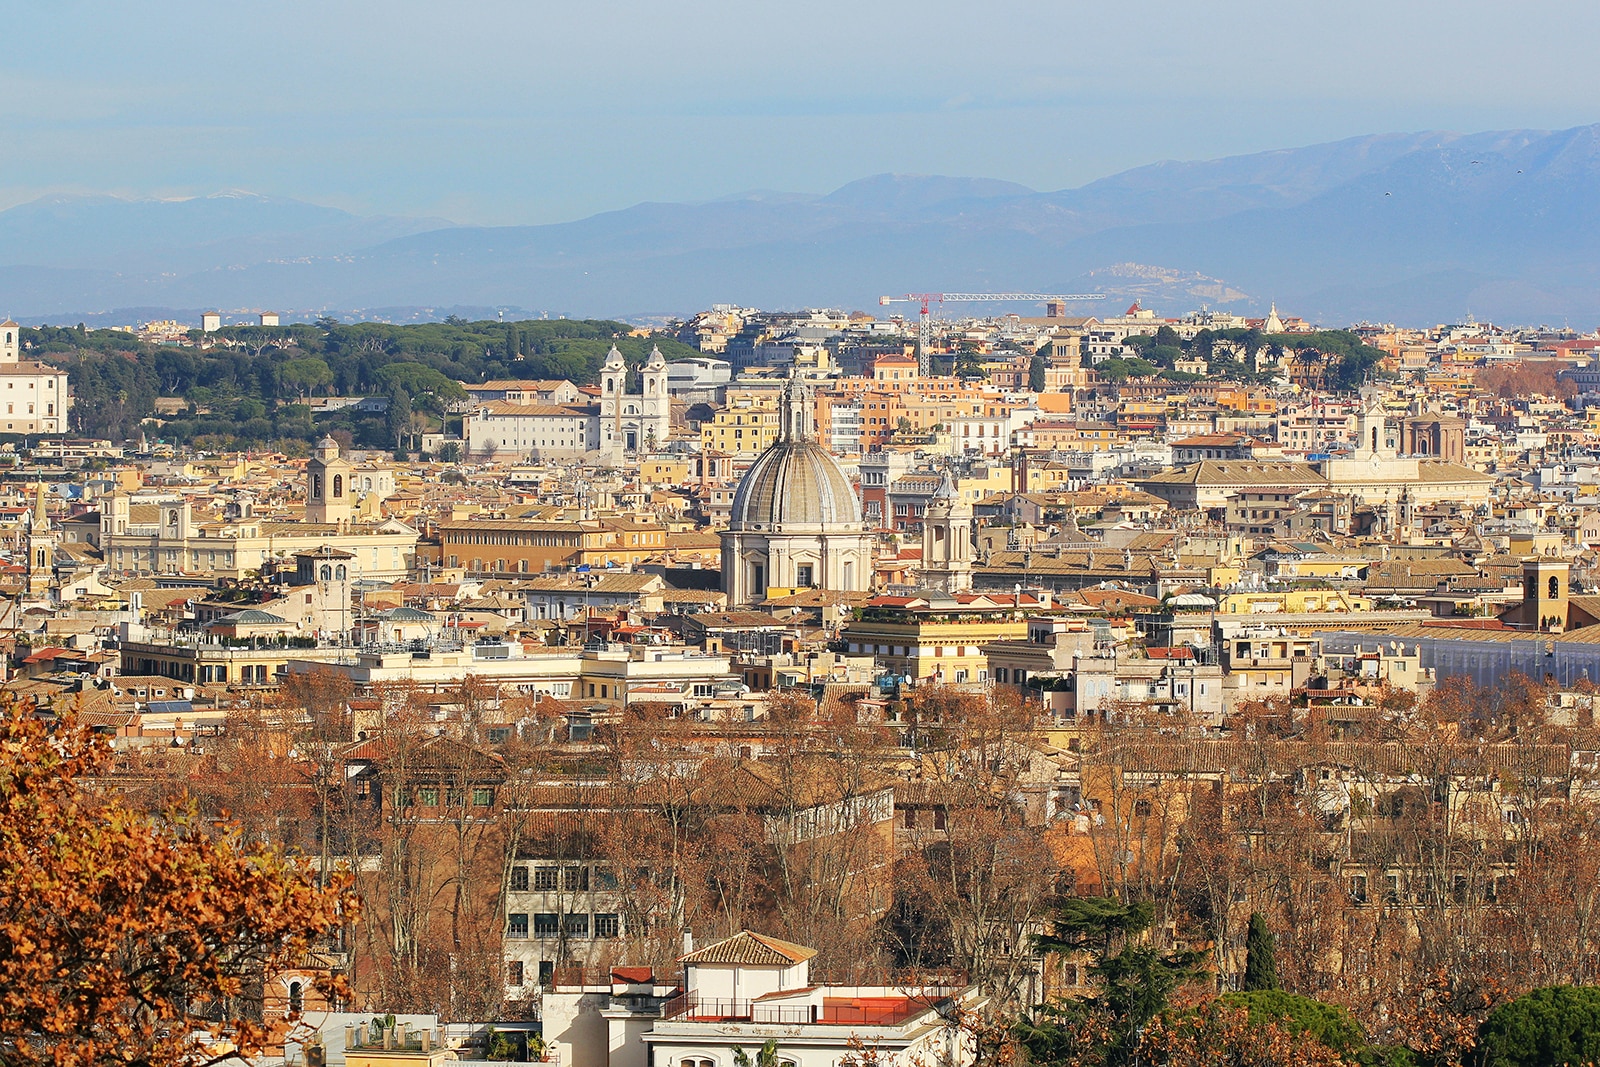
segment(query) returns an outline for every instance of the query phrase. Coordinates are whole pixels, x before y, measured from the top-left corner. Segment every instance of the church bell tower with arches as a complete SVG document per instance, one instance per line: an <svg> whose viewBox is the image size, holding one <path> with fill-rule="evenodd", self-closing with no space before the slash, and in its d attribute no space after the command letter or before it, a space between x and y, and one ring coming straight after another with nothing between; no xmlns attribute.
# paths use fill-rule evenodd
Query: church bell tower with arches
<svg viewBox="0 0 1600 1067"><path fill-rule="evenodd" d="M341 457L339 444L332 437L326 437L317 443L313 456L307 466L307 490L305 514L307 523L336 525L343 529L351 523L355 493L352 483L353 466Z"/></svg>

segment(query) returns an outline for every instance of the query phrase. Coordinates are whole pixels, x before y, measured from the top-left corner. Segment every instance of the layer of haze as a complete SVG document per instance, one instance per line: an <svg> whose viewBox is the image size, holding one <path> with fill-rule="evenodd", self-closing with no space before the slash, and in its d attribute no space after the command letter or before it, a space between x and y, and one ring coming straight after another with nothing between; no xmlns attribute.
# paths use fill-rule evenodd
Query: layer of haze
<svg viewBox="0 0 1600 1067"><path fill-rule="evenodd" d="M820 192L883 171L980 175L1056 190L1156 159L1213 157L1395 130L1559 128L1596 121L1590 43L1600 37L1600 5L1591 0L1361 0L1026 2L647 2L640 0L417 2L126 0L10 0L5 5L8 48L0 69L0 208L54 192L176 196L237 189L337 205L362 213L438 215L469 223L535 223L570 219L644 200L696 200L756 189Z"/></svg>

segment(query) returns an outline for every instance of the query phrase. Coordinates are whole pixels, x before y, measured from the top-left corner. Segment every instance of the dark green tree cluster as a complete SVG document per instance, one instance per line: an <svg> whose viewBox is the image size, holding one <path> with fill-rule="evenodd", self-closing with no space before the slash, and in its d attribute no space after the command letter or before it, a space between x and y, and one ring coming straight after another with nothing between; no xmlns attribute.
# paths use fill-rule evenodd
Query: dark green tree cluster
<svg viewBox="0 0 1600 1067"><path fill-rule="evenodd" d="M1493 1010L1478 1031L1477 1063L1482 1067L1578 1067L1600 1063L1600 987L1555 986L1538 989Z"/></svg>
<svg viewBox="0 0 1600 1067"><path fill-rule="evenodd" d="M1093 367L1103 380L1114 383L1120 383L1131 377L1148 377L1156 374L1160 369L1158 365L1146 359L1138 357L1114 357L1103 360Z"/></svg>
<svg viewBox="0 0 1600 1067"><path fill-rule="evenodd" d="M1127 904L1112 898L1075 898L1061 903L1049 934L1037 939L1038 950L1088 958L1089 996L1040 1005L1014 1022L1014 1036L1032 1067L1118 1067L1137 1063L1186 1067L1192 1062L1257 1064L1260 1058L1238 1058L1242 1038L1236 1029L1229 1038L1228 1012L1242 1009L1248 1030L1266 1029L1310 1044L1315 1054L1294 1058L1293 1063L1353 1063L1368 1067L1415 1067L1427 1061L1406 1048L1368 1045L1360 1025L1345 1009L1278 988L1274 938L1261 915L1251 915L1243 989L1187 1008L1172 1005L1174 991L1196 978L1210 985L1199 952L1160 952L1150 933L1155 908L1148 902ZM1524 1059L1485 1062L1518 1067L1566 1062ZM1181 1038L1177 1043L1146 1040L1153 1032ZM1535 1047L1539 1040L1522 1036L1518 1048ZM1561 1048L1590 1048L1572 1038ZM1527 1030L1527 1026L1504 1025L1505 1032ZM1180 1059L1185 1050L1201 1060Z"/></svg>
<svg viewBox="0 0 1600 1067"><path fill-rule="evenodd" d="M413 411L437 420L462 393L459 383L504 379L567 379L579 384L593 384L609 347L614 343L633 367L644 361L654 343L670 361L695 352L670 338L634 338L625 324L600 320L467 321L454 317L443 322L409 325L370 323L344 324L332 319L277 328L229 327L209 336L190 333L206 347L151 346L121 331L44 327L21 331L27 355L67 369L76 398L72 419L74 433L120 441L138 437L141 423L154 414L156 397L181 397L189 403L184 413L168 417L154 436L172 442L224 448L307 440L333 430L345 430L364 447L392 447ZM391 412L344 413L312 423L306 401L323 394L387 398Z"/></svg>
<svg viewBox="0 0 1600 1067"><path fill-rule="evenodd" d="M1162 953L1147 934L1154 918L1154 906L1148 901L1126 904L1110 897L1067 898L1059 907L1050 933L1036 939L1039 951L1089 956L1088 975L1096 991L1087 997L1040 1006L1017 1022L1017 1039L1034 1063L1058 1065L1099 1062L1114 1067L1134 1062L1145 1026L1167 1007L1173 991L1200 973L1201 954L1185 951Z"/></svg>
<svg viewBox="0 0 1600 1067"><path fill-rule="evenodd" d="M1312 353L1334 361L1333 383L1339 389L1349 391L1359 388L1385 354L1365 344L1351 331L1337 330L1267 335L1255 329L1200 330L1186 342L1172 328L1163 324L1154 335L1130 335L1124 343L1138 354L1134 358L1104 361L1095 368L1108 380L1117 381L1142 374L1156 374L1165 379L1188 383L1199 376L1175 370L1175 362L1187 355L1208 360L1210 377L1251 382L1263 377L1235 355L1238 351L1249 355L1268 345L1293 357ZM1129 367L1135 358L1151 368ZM1107 364L1114 364L1107 375Z"/></svg>

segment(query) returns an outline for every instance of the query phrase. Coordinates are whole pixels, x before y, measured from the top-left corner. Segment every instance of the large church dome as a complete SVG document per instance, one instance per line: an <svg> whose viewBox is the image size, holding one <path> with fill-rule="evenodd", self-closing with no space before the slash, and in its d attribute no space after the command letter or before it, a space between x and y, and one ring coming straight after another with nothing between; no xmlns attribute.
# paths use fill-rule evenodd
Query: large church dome
<svg viewBox="0 0 1600 1067"><path fill-rule="evenodd" d="M854 490L835 458L812 439L780 439L757 458L740 482L732 504L730 529L768 530L803 524L859 530L864 518Z"/></svg>
<svg viewBox="0 0 1600 1067"><path fill-rule="evenodd" d="M784 388L779 409L778 440L757 458L736 488L728 528L719 533L722 551L721 579L730 607L752 607L762 604L777 590L816 589L861 593L870 587L873 575L872 536L864 528L861 508L853 488L837 461L816 441L812 425L812 397L806 383L792 376Z"/></svg>
<svg viewBox="0 0 1600 1067"><path fill-rule="evenodd" d="M780 403L779 439L756 459L737 487L731 509L730 530L769 531L802 526L854 532L861 531L863 516L855 491L834 457L816 442L812 429L811 394L803 383L792 377L785 387Z"/></svg>

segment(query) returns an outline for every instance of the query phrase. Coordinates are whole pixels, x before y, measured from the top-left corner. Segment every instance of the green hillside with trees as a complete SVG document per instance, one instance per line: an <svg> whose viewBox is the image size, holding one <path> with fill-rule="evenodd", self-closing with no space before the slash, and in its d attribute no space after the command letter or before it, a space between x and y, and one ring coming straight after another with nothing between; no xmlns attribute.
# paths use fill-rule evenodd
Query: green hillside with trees
<svg viewBox="0 0 1600 1067"><path fill-rule="evenodd" d="M1164 378L1186 384L1200 376L1173 370L1175 361L1189 355L1209 361L1209 377L1245 381L1271 380L1277 372L1257 373L1234 355L1252 352L1264 347L1295 357L1313 355L1327 360L1336 367L1330 385L1344 391L1356 390L1386 355L1382 351L1365 344L1356 333L1346 330L1321 330L1308 333L1265 334L1255 329L1201 330L1185 342L1172 327L1163 325L1153 334L1129 336L1124 342L1139 354L1133 358L1105 360L1094 369L1111 382L1155 373Z"/></svg>
<svg viewBox="0 0 1600 1067"><path fill-rule="evenodd" d="M467 321L453 317L442 322L412 325L342 324L333 319L282 327L231 326L209 335L191 332L205 347L148 344L123 331L46 327L21 331L26 356L67 368L75 395L71 429L80 435L117 441L139 437L141 423L155 415L157 397L180 397L188 403L180 413L167 415L151 436L167 442L220 450L269 445L291 451L323 433L346 431L356 446L389 449L425 430L438 428L450 402L465 397L459 384L501 379L568 379L580 385L595 383L606 352L615 343L633 368L645 359L654 343L670 361L696 353L669 337L635 338L626 324L600 320ZM344 411L313 419L307 401L317 396L380 396L390 401L386 412L360 414Z"/></svg>

